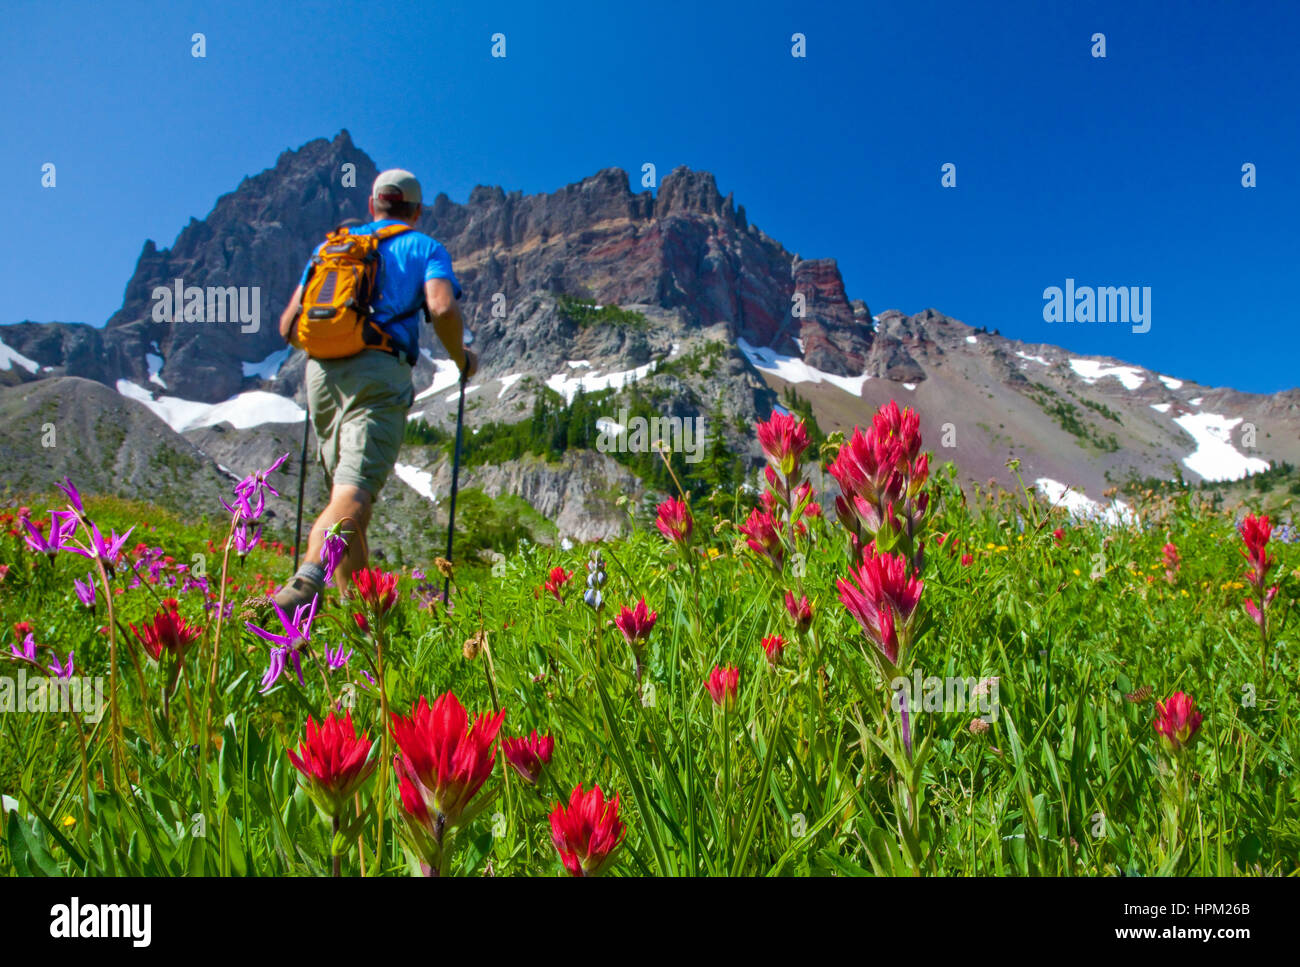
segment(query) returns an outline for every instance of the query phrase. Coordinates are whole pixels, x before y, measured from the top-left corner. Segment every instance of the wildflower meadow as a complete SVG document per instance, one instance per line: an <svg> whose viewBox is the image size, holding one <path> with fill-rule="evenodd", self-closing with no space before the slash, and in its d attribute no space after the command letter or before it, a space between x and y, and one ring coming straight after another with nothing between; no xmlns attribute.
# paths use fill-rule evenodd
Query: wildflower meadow
<svg viewBox="0 0 1300 967"><path fill-rule="evenodd" d="M1140 498L1120 523L1076 521L1028 487L973 486L924 450L917 413L890 402L865 425L815 446L798 417L779 411L753 428L767 461L757 486L701 499L670 487L649 518L629 499L630 537L570 548L528 544L490 564L439 559L393 571L377 560L290 615L267 597L289 573L292 549L265 534L267 507L293 508L279 462L222 494L195 494L195 515L184 521L146 503L85 496L67 479L43 501L5 508L0 535L0 788L4 801L0 871L10 875L609 876L1283 875L1298 872L1295 612L1300 554L1277 523L1244 507L1217 510L1194 492ZM323 563L331 581L345 556L343 535L328 538Z"/></svg>

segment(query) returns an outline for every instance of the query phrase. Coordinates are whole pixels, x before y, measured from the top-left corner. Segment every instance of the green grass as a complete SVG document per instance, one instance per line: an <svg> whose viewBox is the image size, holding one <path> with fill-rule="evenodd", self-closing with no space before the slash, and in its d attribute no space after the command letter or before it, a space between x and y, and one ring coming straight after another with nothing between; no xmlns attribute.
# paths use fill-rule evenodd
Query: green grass
<svg viewBox="0 0 1300 967"><path fill-rule="evenodd" d="M452 690L472 713L492 709L494 694L506 712L502 736L550 733L557 750L539 789L527 788L499 759L481 794L492 801L457 837L448 873L559 875L546 813L579 782L619 793L627 837L615 874L871 875L907 872L899 837L897 782L882 745L885 691L866 658L863 633L837 599L835 580L846 575L843 531L834 520L814 519L779 578L738 543L736 526L751 504L717 519L699 502L689 562L649 526L605 545L607 608L598 616L581 603L587 552L522 542L495 567L464 570L453 593L454 611L419 607L429 585L442 580L402 571L397 605L386 620L384 682L392 709ZM1024 492L1002 491L992 504L960 492L953 470L935 472L922 605L929 623L914 652L924 675L999 679L998 715L983 735L971 732L972 710L917 714L916 742L929 748L921 773L920 844L924 871L940 875L1295 874L1299 852L1295 614L1300 547L1273 545L1279 591L1268 651L1240 605L1246 592L1233 514L1190 491L1135 501L1144 528L1072 525ZM209 734L204 733L204 672L214 631L201 594L113 580L119 621L139 623L157 608L155 595L177 594L182 614L208 628L189 654L168 715L159 708L160 671L118 639L123 783L112 780L110 715L85 729L89 798L83 798L79 729L66 713L0 713L0 791L20 803L4 824L0 874L325 874L331 862L331 834L301 789L285 751L301 741L308 713L319 720L341 694L353 697L353 718L376 738L382 727L375 689L349 688L375 646L332 592L312 634L315 646L343 644L355 654L347 670L325 674L309 660L305 687L289 674L260 695L268 645L243 629L256 598L289 570L288 549L260 548L228 575L234 609L223 630ZM110 659L102 606L94 615L77 605L70 581L88 570L85 559L62 553L52 562L25 551L8 522L0 533L0 559L11 567L0 588L2 627L30 621L42 649L75 650L79 670L106 676ZM182 518L143 503L93 501L88 509L101 527L137 527L131 538L162 546L179 563L202 561L216 591L227 524L213 494ZM1185 767L1195 775L1180 815L1179 849L1169 850L1160 805L1160 748L1152 728L1153 701L1179 690L1191 694L1206 717ZM391 823L396 804L389 778L382 838L377 838L375 777L364 788L366 873L405 874L409 867ZM647 643L644 698L638 699L630 651L609 619L642 596L659 617ZM739 705L729 717L714 709L702 681L718 663L740 667ZM780 595L800 582L815 606L814 639L799 639L786 618ZM776 631L790 640L783 668L769 669L758 642ZM576 573L559 602L538 587L557 564ZM1173 585L1164 581L1161 546L1175 541L1184 561ZM343 844L342 874L361 872L355 841ZM462 645L483 630L489 649L467 660ZM469 497L466 513L491 515Z"/></svg>

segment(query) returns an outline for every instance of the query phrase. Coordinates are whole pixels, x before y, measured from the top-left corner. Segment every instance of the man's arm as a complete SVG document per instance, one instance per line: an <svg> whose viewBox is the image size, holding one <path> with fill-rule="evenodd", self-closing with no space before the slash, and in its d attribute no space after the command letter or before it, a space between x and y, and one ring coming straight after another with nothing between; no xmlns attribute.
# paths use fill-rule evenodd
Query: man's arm
<svg viewBox="0 0 1300 967"><path fill-rule="evenodd" d="M456 300L451 282L443 277L425 281L426 303L432 325L442 345L461 371L463 379L469 379L477 371L477 359L474 353L467 350L463 344L463 319Z"/></svg>
<svg viewBox="0 0 1300 967"><path fill-rule="evenodd" d="M294 334L294 325L301 307L303 288L300 284L295 290L279 321L279 333L286 342L292 342Z"/></svg>

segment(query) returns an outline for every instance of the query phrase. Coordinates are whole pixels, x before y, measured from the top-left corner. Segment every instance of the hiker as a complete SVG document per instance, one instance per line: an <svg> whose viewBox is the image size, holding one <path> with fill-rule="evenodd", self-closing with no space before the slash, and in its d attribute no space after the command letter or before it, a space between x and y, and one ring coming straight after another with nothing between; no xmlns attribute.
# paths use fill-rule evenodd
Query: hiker
<svg viewBox="0 0 1300 967"><path fill-rule="evenodd" d="M309 414L317 440L317 454L330 486L330 501L310 530L304 563L273 599L286 612L309 601L325 587L321 555L327 529L341 522L348 549L332 578L340 591L348 588L352 572L367 565L366 531L374 502L396 463L414 393L411 371L419 355L418 320L423 312L465 381L477 371L477 356L464 346L463 320L456 300L462 295L448 252L438 241L413 229L422 211L421 185L411 172L393 168L376 177L369 202L370 224L337 227L316 250L279 322L280 336L307 353L306 379Z"/></svg>

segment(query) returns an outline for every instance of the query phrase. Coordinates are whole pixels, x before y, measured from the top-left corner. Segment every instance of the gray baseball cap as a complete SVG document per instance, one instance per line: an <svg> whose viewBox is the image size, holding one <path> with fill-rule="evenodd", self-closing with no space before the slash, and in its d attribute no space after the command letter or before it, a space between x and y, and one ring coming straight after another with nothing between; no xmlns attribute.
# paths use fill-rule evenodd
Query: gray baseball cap
<svg viewBox="0 0 1300 967"><path fill-rule="evenodd" d="M375 180L372 190L372 198L419 204L423 201L420 183L411 172L403 169L390 169L380 173Z"/></svg>

